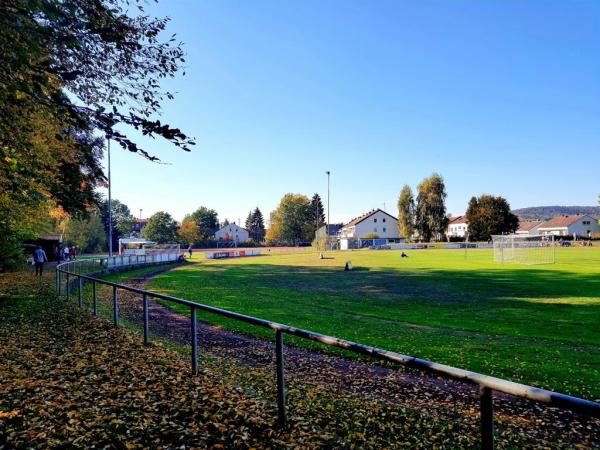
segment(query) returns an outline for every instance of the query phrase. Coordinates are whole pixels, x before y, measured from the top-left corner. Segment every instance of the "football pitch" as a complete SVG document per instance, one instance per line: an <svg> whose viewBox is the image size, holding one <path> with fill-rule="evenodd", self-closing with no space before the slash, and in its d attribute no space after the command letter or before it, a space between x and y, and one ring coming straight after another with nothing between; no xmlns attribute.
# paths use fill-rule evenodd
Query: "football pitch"
<svg viewBox="0 0 600 450"><path fill-rule="evenodd" d="M591 399L600 399L600 248L558 248L556 264L530 266L493 262L491 250L435 250L407 250L408 258L401 258L398 251L380 251L326 252L327 259L319 259L318 253L270 254L265 256L219 260L203 260L203 254L196 253L192 261L201 263L183 266L148 281L150 289L202 303L451 365ZM250 335L272 338L272 332L201 312L201 320ZM346 260L352 260L353 271L343 271ZM303 345L317 345L313 343L293 341Z"/></svg>

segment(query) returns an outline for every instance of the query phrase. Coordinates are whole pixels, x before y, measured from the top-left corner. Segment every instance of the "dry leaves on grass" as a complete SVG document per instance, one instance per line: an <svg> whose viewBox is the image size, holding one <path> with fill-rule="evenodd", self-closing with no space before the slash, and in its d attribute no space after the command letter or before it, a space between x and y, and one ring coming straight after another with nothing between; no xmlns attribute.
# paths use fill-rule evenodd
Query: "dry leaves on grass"
<svg viewBox="0 0 600 450"><path fill-rule="evenodd" d="M189 376L189 366L176 355L159 346L143 347L138 337L123 329L115 329L103 320L91 318L69 305L52 299L51 293L38 293L35 302L25 297L10 299L4 298L0 308L3 319L0 328L0 448L53 448L71 446L82 448L188 448L193 447L236 448L269 447L325 444L328 438L305 424L297 423L291 432L282 432L273 426L275 414L272 406L265 401L247 396L239 387L220 382L218 375L204 370L196 377Z"/></svg>
<svg viewBox="0 0 600 450"><path fill-rule="evenodd" d="M30 280L17 276L9 283L6 275L0 275L0 442L0 448L107 448L126 449L149 448L467 448L479 447L476 414L458 414L453 417L440 417L436 409L426 412L368 396L355 395L335 387L288 378L290 429L282 430L275 426L274 379L272 370L248 367L218 357L203 361L200 375L191 377L188 360L160 345L144 347L139 336L121 328L116 329L103 319L94 318L63 301L56 301L48 284L29 284ZM565 446L558 441L533 441L530 436L515 434L506 431L498 448L549 448Z"/></svg>

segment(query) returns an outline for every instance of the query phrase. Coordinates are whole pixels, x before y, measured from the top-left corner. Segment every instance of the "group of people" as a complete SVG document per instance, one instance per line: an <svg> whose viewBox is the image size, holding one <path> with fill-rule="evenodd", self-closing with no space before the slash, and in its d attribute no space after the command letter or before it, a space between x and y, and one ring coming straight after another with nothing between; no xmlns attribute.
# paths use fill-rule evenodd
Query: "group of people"
<svg viewBox="0 0 600 450"><path fill-rule="evenodd" d="M64 245L66 246L56 246L54 249L54 255L58 262L66 261L70 261L75 260L78 253L79 253L79 249L74 245L70 246Z"/></svg>

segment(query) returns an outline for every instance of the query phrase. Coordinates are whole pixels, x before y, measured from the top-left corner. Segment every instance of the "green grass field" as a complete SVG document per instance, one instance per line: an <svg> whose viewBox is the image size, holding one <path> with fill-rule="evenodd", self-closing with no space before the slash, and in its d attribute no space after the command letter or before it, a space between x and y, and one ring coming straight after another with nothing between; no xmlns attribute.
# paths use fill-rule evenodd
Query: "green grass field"
<svg viewBox="0 0 600 450"><path fill-rule="evenodd" d="M397 251L328 252L329 259L320 260L317 254L283 254L226 260L206 261L198 253L193 259L201 264L187 265L153 279L148 285L151 289L207 304L459 367L593 399L600 399L600 248L566 248L557 250L557 264L532 266L493 263L491 250L472 250L465 256L464 251L444 250L409 251L409 258L401 259ZM270 336L264 330L203 313L202 320L259 337ZM343 272L344 261L352 259L354 270Z"/></svg>

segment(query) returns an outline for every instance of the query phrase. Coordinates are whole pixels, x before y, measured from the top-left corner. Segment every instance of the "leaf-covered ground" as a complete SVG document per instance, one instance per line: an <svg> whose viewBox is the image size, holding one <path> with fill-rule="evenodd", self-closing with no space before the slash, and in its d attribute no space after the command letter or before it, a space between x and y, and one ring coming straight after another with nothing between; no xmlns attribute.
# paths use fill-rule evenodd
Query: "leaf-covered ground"
<svg viewBox="0 0 600 450"><path fill-rule="evenodd" d="M405 399L397 391L384 386L379 394L355 388L365 381L362 373L351 373L346 383L354 388L344 389L341 381L322 383L329 377L335 379L337 372L330 367L305 366L306 373L322 372L324 376L311 383L297 373L303 370L290 358L288 375L290 415L290 427L284 431L275 427L274 372L267 364L252 366L232 357L236 350L203 358L199 375L192 378L186 353L155 342L149 347L144 347L138 334L126 328L115 328L104 318L95 318L71 304L55 299L50 279L40 283L32 277L21 274L0 275L0 448L317 448L476 448L478 444L478 419L474 401L463 403L463 397L440 399L419 386L405 387ZM528 419L501 408L498 437L500 448L571 448L577 445L592 447L598 443L599 423L567 415L547 424L555 416L535 414ZM123 296L124 312L135 299ZM272 353L265 351L263 357L267 360ZM421 397L421 402L405 401Z"/></svg>

